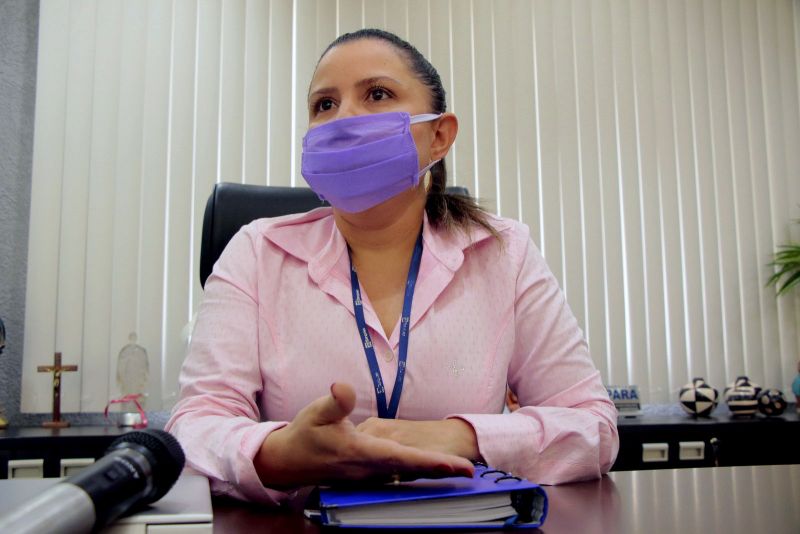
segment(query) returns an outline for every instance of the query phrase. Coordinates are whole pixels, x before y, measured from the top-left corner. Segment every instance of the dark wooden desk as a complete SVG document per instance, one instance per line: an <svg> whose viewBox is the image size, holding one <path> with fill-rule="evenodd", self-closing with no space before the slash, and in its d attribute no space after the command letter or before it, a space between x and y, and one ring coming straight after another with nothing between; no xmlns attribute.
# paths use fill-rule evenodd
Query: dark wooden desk
<svg viewBox="0 0 800 534"><path fill-rule="evenodd" d="M800 465L778 465L615 472L600 480L545 488L551 501L549 515L541 531L548 534L635 533L723 533L728 534L745 533L800 534ZM298 498L287 510L272 511L228 501L214 500L214 530L220 533L318 533L324 530L302 517L302 499Z"/></svg>

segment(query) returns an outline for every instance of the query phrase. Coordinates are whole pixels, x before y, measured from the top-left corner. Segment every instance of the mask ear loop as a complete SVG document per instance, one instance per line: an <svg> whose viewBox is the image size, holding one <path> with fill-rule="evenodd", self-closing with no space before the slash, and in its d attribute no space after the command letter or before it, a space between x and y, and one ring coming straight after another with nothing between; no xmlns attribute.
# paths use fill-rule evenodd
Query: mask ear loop
<svg viewBox="0 0 800 534"><path fill-rule="evenodd" d="M443 115L442 113L424 113L416 115L412 116L409 116L409 125L418 123L432 121L437 119Z"/></svg>
<svg viewBox="0 0 800 534"><path fill-rule="evenodd" d="M425 113L409 117L409 125L413 124L435 120L441 117L444 113ZM429 163L423 170L424 174L421 178L424 184L426 193L429 193L432 187L432 174L430 169L441 160L436 160Z"/></svg>

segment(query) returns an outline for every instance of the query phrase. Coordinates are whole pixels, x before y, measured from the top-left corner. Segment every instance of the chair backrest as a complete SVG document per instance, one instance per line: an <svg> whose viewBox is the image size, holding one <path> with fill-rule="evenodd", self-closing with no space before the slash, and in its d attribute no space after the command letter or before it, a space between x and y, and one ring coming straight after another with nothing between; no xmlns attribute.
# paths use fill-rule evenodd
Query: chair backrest
<svg viewBox="0 0 800 534"><path fill-rule="evenodd" d="M321 206L326 206L311 189L303 187L264 186L223 182L215 184L205 208L201 240L200 265L200 280L202 287L211 273L214 265L229 241L240 228L256 219L305 212ZM447 187L448 192L468 196L470 192L464 187Z"/></svg>

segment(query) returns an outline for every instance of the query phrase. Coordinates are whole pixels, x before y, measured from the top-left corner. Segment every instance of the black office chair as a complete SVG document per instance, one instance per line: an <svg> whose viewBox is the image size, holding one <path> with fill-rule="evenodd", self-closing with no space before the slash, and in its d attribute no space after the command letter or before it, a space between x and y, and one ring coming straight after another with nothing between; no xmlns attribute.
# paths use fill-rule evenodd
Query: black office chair
<svg viewBox="0 0 800 534"><path fill-rule="evenodd" d="M215 184L205 208L201 240L200 263L200 280L202 287L211 273L214 265L229 241L240 228L256 219L305 212L321 206L328 206L327 202L322 202L311 189L303 187L264 186L224 182ZM447 192L469 196L468 188L455 186L447 188Z"/></svg>

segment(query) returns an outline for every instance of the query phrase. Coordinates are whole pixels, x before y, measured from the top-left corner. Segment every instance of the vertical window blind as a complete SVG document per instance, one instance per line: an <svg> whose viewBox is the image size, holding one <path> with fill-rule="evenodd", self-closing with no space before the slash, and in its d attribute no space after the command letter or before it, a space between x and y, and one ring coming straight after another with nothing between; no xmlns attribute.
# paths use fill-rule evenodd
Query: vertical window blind
<svg viewBox="0 0 800 534"><path fill-rule="evenodd" d="M184 353L184 330L203 296L197 274L203 207L215 181L304 186L300 172L301 140L307 126L306 93L319 54L338 34L367 26L388 29L411 41L437 66L460 124L459 138L448 159L452 183L466 186L493 211L528 224L588 338L593 357L606 383L636 383L646 403L673 402L678 389L693 376L703 376L718 388L744 372L763 385L788 389L800 351L800 292L779 298L765 285L776 245L800 238L792 219L800 216L800 5L789 0L511 0L148 0L60 0L41 3L22 395L23 412L49 411L51 379L35 371L58 351L81 369L63 376L63 411L99 411L117 394L115 358L133 331L150 356L149 409L169 408L176 398L178 373Z"/></svg>

